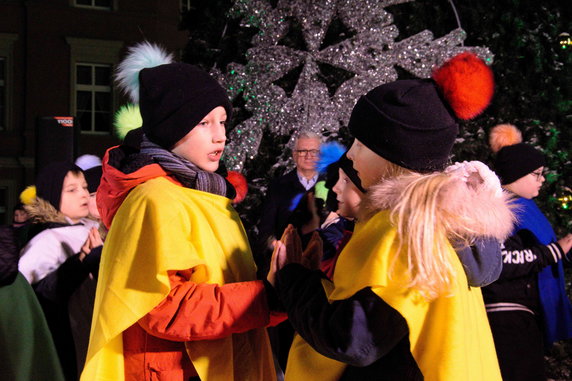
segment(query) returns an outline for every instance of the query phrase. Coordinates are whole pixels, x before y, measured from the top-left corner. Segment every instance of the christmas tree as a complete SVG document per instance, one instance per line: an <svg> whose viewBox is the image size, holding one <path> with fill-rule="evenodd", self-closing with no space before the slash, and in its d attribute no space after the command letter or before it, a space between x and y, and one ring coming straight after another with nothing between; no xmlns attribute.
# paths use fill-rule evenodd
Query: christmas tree
<svg viewBox="0 0 572 381"><path fill-rule="evenodd" d="M495 96L489 109L477 119L461 125L461 132L454 149L454 160L481 160L490 163L491 155L487 142L489 129L499 123L513 123L523 131L524 140L541 148L547 154L549 175L537 201L548 216L559 235L572 230L572 167L570 163L572 152L572 46L566 43L566 33L572 33L571 8L561 0L467 0L462 2L418 0L414 1L360 1L375 10L385 34L384 43L396 45L430 30L433 35L425 37L427 43L445 38L454 47L463 40L466 45L487 48L494 56L493 68L496 84ZM191 9L182 16L181 28L189 30L189 43L184 51L183 60L213 71L230 86L233 82L230 77L240 78L241 70L249 66L255 58L247 54L250 48L259 48L265 38L271 40L272 36L259 35L273 24L271 20L280 6L287 10L288 2L271 1L257 2L222 0L193 0ZM257 211L270 179L283 173L289 165L289 152L286 148L290 137L283 125L256 130L257 137L246 134L243 143L251 137L248 154L229 161L230 167L238 165L249 180L250 195L238 208L248 229L258 218ZM360 28L343 23L346 19L326 8L336 4L342 7L346 1L321 1L325 8L318 10L327 24L324 33L323 24L314 26L303 20L298 20L295 13L282 12L283 20L276 20L275 25L288 24L288 31L277 41L284 51L291 53L315 50L314 57L323 55L328 47L355 41ZM326 87L320 93L331 97L357 74L350 69L317 61L318 70L313 66L311 70ZM572 375L571 344L563 344L557 357L549 357L549 376L557 380L571 379ZM300 77L304 77L302 64L288 71L293 61L274 63L285 71L283 76L272 83L282 89L285 99L293 94ZM239 83L232 91L235 113L233 125L238 126L260 114L250 106L254 101L244 97ZM380 76L406 78L420 75L403 61L397 58L392 61L394 68L386 68ZM336 129L335 118L330 115L325 124L325 136L350 144L344 129ZM320 31L307 42L303 27ZM463 29L467 35L457 35L455 42L449 39L451 33ZM236 71L233 75L227 70L234 67ZM363 22L371 19L366 15ZM255 144L258 148L252 155Z"/></svg>

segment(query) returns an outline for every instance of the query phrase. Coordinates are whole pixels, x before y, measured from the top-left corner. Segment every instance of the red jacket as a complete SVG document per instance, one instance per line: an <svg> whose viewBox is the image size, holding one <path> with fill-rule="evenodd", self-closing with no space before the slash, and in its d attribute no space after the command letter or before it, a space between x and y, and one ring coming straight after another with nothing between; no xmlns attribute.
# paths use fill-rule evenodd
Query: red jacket
<svg viewBox="0 0 572 381"><path fill-rule="evenodd" d="M270 313L264 283L260 281L249 281L221 285L191 282L190 279L193 269L169 273L171 288L168 297L135 324L123 332L123 343L126 380L185 380L197 374L186 353L185 341L211 340L269 325L274 325L286 319L286 315L281 313ZM104 224L109 228L115 214L131 190L141 183L157 177L166 177L175 184L181 185L157 164L150 163L139 167L131 165L130 172L126 173L121 169L129 159L123 147L115 147L108 150L103 160L103 176L97 192L97 204Z"/></svg>

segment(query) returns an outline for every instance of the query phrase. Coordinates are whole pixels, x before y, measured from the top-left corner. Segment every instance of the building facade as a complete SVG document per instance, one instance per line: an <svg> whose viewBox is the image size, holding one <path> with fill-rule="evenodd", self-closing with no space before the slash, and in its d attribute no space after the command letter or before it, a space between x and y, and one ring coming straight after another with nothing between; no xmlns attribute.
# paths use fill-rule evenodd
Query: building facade
<svg viewBox="0 0 572 381"><path fill-rule="evenodd" d="M179 29L181 11L188 7L188 1L171 0L45 0L9 1L0 2L0 223L9 223L12 218L12 208L18 201L19 193L28 185L33 184L37 166L50 159L36 153L53 150L73 150L76 156L87 153L102 156L107 148L119 143L113 132L112 122L115 111L128 100L115 88L112 78L115 66L126 52L126 48L143 39L158 43L177 55L183 50L187 40L187 32ZM73 143L58 138L58 134L50 134L50 127L44 128L43 133L38 133L40 121L59 116L58 122L74 116L76 131L72 149L68 146Z"/></svg>

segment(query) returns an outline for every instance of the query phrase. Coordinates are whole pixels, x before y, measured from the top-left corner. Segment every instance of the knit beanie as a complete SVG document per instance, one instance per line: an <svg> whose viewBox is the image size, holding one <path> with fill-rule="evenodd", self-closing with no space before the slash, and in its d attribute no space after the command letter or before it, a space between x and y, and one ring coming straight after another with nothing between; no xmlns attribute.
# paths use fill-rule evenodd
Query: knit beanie
<svg viewBox="0 0 572 381"><path fill-rule="evenodd" d="M366 190L362 186L361 181L356 171L353 166L353 162L347 157L347 152L338 160L339 169L340 167L352 182L362 193L366 193Z"/></svg>
<svg viewBox="0 0 572 381"><path fill-rule="evenodd" d="M227 115L227 120L231 118L232 108L227 93L216 80L206 72L192 65L184 63L171 63L141 70L139 74L140 87L139 104L145 135L153 142L169 150L190 131L209 113L216 107L221 106L225 108Z"/></svg>
<svg viewBox="0 0 572 381"><path fill-rule="evenodd" d="M502 148L497 154L494 164L494 170L500 179L502 185L510 184L539 168L545 166L545 159L544 154L532 146L524 143L520 143Z"/></svg>
<svg viewBox="0 0 572 381"><path fill-rule="evenodd" d="M522 135L520 131L516 126L509 124L499 124L492 128L489 137L489 143L492 149L496 154L494 161L494 171L500 179L502 185L510 184L527 175L537 169L545 165L545 156L541 151L528 144L522 142Z"/></svg>
<svg viewBox="0 0 572 381"><path fill-rule="evenodd" d="M36 179L36 196L49 202L55 209L59 211L64 178L70 171L78 173L82 173L82 170L78 166L71 162L64 161L62 162L54 162L49 164L42 168Z"/></svg>
<svg viewBox="0 0 572 381"><path fill-rule="evenodd" d="M492 73L484 62L471 53L461 53L434 71L432 79L399 80L378 86L359 99L352 112L349 123L350 133L372 151L395 164L414 171L424 173L442 169L447 165L452 147L459 131L457 119L470 119L481 113L489 104L493 94L494 84Z"/></svg>
<svg viewBox="0 0 572 381"><path fill-rule="evenodd" d="M353 167L353 163L347 156L347 152L345 152L338 160L327 167L325 186L329 191L326 201L326 205L328 209L334 211L338 209L337 196L333 190L333 188L339 179L339 171L340 167L352 182L362 193L366 193L366 191L362 186L357 172Z"/></svg>
<svg viewBox="0 0 572 381"><path fill-rule="evenodd" d="M96 192L100 184L101 179L102 175L102 166L100 165L88 169L84 171L84 175L87 183L88 185L88 190L90 194Z"/></svg>

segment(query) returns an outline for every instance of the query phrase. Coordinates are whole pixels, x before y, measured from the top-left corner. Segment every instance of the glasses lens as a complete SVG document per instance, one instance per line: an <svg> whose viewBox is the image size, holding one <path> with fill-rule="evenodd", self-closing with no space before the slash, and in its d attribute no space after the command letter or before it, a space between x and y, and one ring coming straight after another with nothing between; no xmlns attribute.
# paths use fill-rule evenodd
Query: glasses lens
<svg viewBox="0 0 572 381"><path fill-rule="evenodd" d="M296 150L296 153L301 156L307 156L314 157L318 155L319 154L319 150Z"/></svg>

